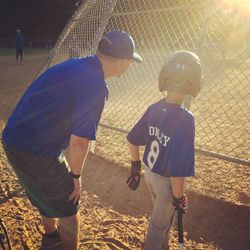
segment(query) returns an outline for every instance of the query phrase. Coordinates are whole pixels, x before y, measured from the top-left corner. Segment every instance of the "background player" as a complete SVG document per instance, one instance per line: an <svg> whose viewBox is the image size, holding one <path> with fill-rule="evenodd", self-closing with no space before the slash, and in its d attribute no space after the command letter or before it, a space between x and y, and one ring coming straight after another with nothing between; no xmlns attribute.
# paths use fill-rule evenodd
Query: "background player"
<svg viewBox="0 0 250 250"><path fill-rule="evenodd" d="M147 232L145 244L145 250L153 250L168 249L168 234L171 227L175 209L181 209L185 211L187 207L187 198L184 192L184 178L194 175L194 136L195 131L193 114L181 106L188 94L196 98L201 86L201 66L199 57L193 53L186 51L179 51L170 55L167 59L161 70L159 77L159 90L162 92L167 91L167 96L150 106L141 118L128 134L129 147L131 159L131 174L127 181L129 187L134 190L139 186L141 173L141 164L139 152L139 146L146 145L143 160L145 164L145 180L153 199L153 208Z"/></svg>
<svg viewBox="0 0 250 250"><path fill-rule="evenodd" d="M19 29L17 29L15 35L15 40L16 56L16 61L17 65L19 61L19 55L20 57L20 64L23 64L23 37L21 33L21 30Z"/></svg>

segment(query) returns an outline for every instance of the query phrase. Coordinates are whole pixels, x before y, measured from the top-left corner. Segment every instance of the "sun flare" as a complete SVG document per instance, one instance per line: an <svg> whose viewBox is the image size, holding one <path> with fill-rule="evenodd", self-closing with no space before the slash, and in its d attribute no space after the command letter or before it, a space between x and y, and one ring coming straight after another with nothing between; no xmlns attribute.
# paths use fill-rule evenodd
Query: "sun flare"
<svg viewBox="0 0 250 250"><path fill-rule="evenodd" d="M239 15L243 18L245 18L250 19L250 0L217 0L219 4L223 6L224 9L229 11L237 13Z"/></svg>

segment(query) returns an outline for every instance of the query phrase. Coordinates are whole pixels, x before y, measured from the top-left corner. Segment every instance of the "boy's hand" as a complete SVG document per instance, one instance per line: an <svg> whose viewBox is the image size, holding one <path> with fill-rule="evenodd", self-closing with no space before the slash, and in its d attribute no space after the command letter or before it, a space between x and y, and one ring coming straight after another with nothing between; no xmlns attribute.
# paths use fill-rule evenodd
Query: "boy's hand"
<svg viewBox="0 0 250 250"><path fill-rule="evenodd" d="M141 162L140 160L138 161L131 161L131 171L130 175L127 180L126 183L127 183L129 188L132 190L136 190L138 187L140 183L141 171Z"/></svg>
<svg viewBox="0 0 250 250"><path fill-rule="evenodd" d="M173 196L173 206L174 206L176 210L182 210L183 213L186 213L187 211L188 205L188 201L187 196L185 193L181 198L177 198Z"/></svg>

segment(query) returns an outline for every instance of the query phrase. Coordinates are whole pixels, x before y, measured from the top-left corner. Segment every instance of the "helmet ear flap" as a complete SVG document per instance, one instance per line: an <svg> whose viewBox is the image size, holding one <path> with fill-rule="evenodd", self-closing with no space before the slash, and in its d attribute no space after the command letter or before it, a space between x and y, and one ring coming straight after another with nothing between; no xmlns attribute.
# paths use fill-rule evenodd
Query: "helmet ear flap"
<svg viewBox="0 0 250 250"><path fill-rule="evenodd" d="M192 97L196 97L196 92L197 92L195 88L196 88L195 84L193 82L187 81L187 89L189 89L190 94Z"/></svg>
<svg viewBox="0 0 250 250"><path fill-rule="evenodd" d="M192 82L188 81L187 82L187 86L189 90L189 95L190 95L194 98L197 96L201 88L199 83L199 85L198 85Z"/></svg>
<svg viewBox="0 0 250 250"><path fill-rule="evenodd" d="M158 83L159 91L162 92L164 91L167 90L167 84L168 78L166 77L164 78L159 78L159 83L158 81L159 85Z"/></svg>
<svg viewBox="0 0 250 250"><path fill-rule="evenodd" d="M159 91L162 92L167 90L167 85L169 84L167 84L169 79L168 74L167 75L166 70L164 66L163 66L161 70L159 75L158 82Z"/></svg>

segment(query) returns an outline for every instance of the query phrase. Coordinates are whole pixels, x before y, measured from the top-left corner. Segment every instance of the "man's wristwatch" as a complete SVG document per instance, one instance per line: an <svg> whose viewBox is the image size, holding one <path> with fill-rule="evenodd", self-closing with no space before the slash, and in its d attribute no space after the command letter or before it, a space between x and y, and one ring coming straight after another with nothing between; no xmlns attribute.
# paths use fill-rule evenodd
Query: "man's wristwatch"
<svg viewBox="0 0 250 250"><path fill-rule="evenodd" d="M74 174L71 170L70 174L73 178L78 179L81 177L81 174L75 175L77 174Z"/></svg>

